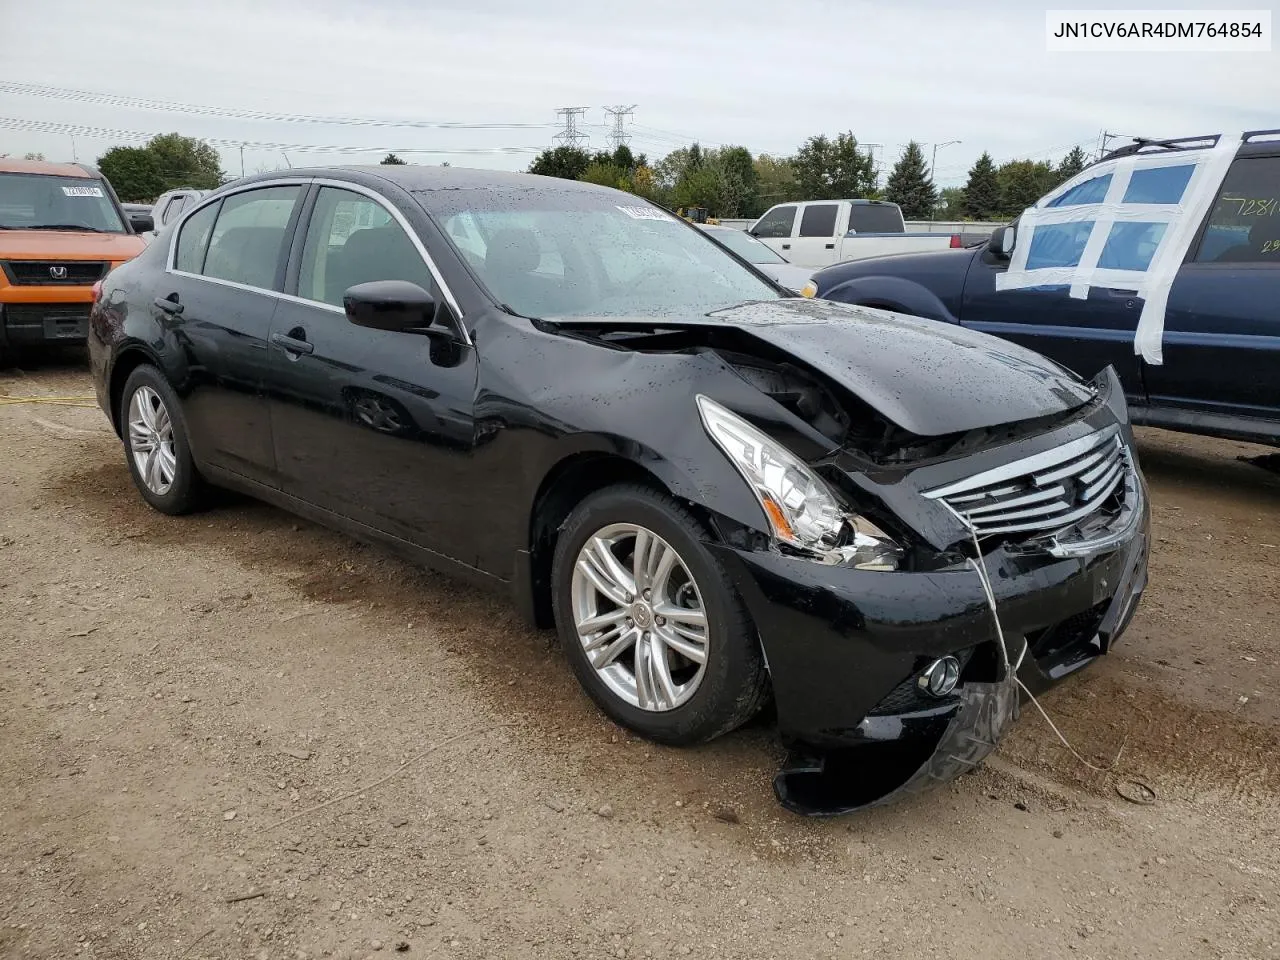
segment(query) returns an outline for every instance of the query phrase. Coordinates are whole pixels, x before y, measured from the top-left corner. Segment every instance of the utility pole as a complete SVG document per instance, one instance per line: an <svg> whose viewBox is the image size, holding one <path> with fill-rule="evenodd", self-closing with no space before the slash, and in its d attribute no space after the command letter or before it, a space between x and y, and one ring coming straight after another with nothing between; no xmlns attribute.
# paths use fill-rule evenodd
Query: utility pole
<svg viewBox="0 0 1280 960"><path fill-rule="evenodd" d="M629 142L630 136L625 130L624 123L627 117L631 116L634 112L636 105L621 105L603 108L613 119L613 126L609 136L610 146L615 150Z"/></svg>
<svg viewBox="0 0 1280 960"><path fill-rule="evenodd" d="M936 158L938 150L947 146L960 144L962 141L956 140L933 144L932 157L929 172L930 181L936 186ZM936 202L930 211L930 223L934 222L936 218Z"/></svg>
<svg viewBox="0 0 1280 960"><path fill-rule="evenodd" d="M244 163L244 147L242 143L239 148L240 160L240 175L242 179L245 176Z"/></svg>
<svg viewBox="0 0 1280 960"><path fill-rule="evenodd" d="M1110 140L1121 136L1117 134L1112 134L1104 130L1100 135L1098 151L1095 160L1099 160L1106 154Z"/></svg>
<svg viewBox="0 0 1280 960"><path fill-rule="evenodd" d="M872 166L873 184L878 190L879 176L879 166L876 160L875 150L878 148L883 148L884 144L878 143L862 143L858 145L867 147L867 154L871 161Z"/></svg>
<svg viewBox="0 0 1280 960"><path fill-rule="evenodd" d="M577 148L589 140L589 135L578 129L578 122L585 113L588 107L565 107L556 109L556 114L564 118L564 128L553 138L566 146Z"/></svg>

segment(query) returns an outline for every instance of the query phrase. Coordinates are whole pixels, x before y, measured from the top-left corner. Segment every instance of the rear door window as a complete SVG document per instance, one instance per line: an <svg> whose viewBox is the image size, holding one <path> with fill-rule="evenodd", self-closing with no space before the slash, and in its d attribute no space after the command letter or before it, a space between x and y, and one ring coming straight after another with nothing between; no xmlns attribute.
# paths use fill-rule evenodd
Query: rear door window
<svg viewBox="0 0 1280 960"><path fill-rule="evenodd" d="M223 202L211 237L202 272L205 276L268 290L273 289L285 244L286 232L295 205L302 191L301 186L289 185L250 190L227 197Z"/></svg>
<svg viewBox="0 0 1280 960"><path fill-rule="evenodd" d="M210 237L221 203L215 202L192 214L182 226L177 240L174 269L193 274L202 273Z"/></svg>
<svg viewBox="0 0 1280 960"><path fill-rule="evenodd" d="M752 231L755 236L762 238L791 238L796 212L796 207L792 205L775 207L764 215Z"/></svg>
<svg viewBox="0 0 1280 960"><path fill-rule="evenodd" d="M799 233L799 237L816 237L829 238L834 237L838 208L838 204L814 204L806 207L802 219Z"/></svg>
<svg viewBox="0 0 1280 960"><path fill-rule="evenodd" d="M904 224L900 209L895 205L888 203L855 203L851 205L850 220L850 230L856 233L904 233Z"/></svg>
<svg viewBox="0 0 1280 960"><path fill-rule="evenodd" d="M1280 157L1249 157L1236 160L1227 175L1209 217L1195 257L1196 262L1252 262L1280 264Z"/></svg>

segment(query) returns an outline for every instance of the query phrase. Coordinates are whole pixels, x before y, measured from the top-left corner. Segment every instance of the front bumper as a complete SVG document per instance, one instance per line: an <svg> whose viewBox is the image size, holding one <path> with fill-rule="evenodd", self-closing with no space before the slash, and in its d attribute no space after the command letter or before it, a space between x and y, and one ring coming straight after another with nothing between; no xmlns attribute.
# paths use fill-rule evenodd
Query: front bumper
<svg viewBox="0 0 1280 960"><path fill-rule="evenodd" d="M77 302L57 303L0 303L0 345L17 346L51 344L82 344L87 340L90 304Z"/></svg>
<svg viewBox="0 0 1280 960"><path fill-rule="evenodd" d="M771 675L782 739L792 753L774 785L783 804L802 813L839 813L882 802L966 770L988 755L1016 715L1016 684L1001 667L996 630L979 575L968 564L929 573L866 572L824 565L770 551L750 551L721 544L715 547L754 618ZM1019 677L1034 691L1056 682L1106 652L1127 627L1146 582L1150 512L1144 498L1124 537L1081 556L1028 555L1001 546L984 557L1011 661L1027 646ZM961 683L952 697L933 700L914 683L927 663L951 653L964 663Z"/></svg>

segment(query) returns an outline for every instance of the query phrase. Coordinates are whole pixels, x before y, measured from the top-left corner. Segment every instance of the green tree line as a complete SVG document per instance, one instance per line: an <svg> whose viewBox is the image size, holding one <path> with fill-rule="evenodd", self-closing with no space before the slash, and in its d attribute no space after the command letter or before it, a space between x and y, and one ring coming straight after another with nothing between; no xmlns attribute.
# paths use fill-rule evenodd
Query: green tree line
<svg viewBox="0 0 1280 960"><path fill-rule="evenodd" d="M746 147L734 145L706 149L698 143L675 150L650 165L644 155L634 156L625 145L610 154L561 145L541 152L528 169L532 173L591 182L624 189L667 207L704 207L713 218L756 218L775 204L793 201L853 198L885 199L899 204L906 220L1011 220L1050 190L1082 170L1088 161L1078 146L1056 163L1016 159L997 166L985 151L970 171L965 186L937 190L920 142L908 142L880 188L873 160L850 131L833 136L818 135L808 138L791 156L753 155Z"/></svg>

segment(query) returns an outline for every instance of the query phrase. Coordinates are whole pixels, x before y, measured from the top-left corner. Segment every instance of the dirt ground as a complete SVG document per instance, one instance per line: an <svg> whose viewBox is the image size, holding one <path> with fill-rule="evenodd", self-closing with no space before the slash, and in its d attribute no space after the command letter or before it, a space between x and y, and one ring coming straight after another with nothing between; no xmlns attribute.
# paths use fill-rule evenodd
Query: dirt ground
<svg viewBox="0 0 1280 960"><path fill-rule="evenodd" d="M1047 711L1079 751L1106 774L1077 762L1032 711L983 769L929 795L856 817L817 821L794 817L776 806L768 783L780 754L766 722L696 750L663 749L633 739L592 709L549 634L526 629L505 602L432 576L274 509L232 497L203 515L172 520L148 510L132 488L118 443L95 407L0 403L0 957L115 958L512 958L609 957L842 958L1278 958L1280 950L1280 476L1239 459L1267 452L1255 447L1143 430L1140 454L1153 491L1155 544L1149 592L1125 642L1112 656L1043 698ZM93 392L83 368L62 363L0 374L0 396L84 397Z"/></svg>

